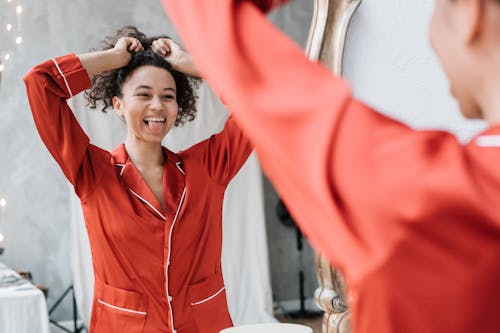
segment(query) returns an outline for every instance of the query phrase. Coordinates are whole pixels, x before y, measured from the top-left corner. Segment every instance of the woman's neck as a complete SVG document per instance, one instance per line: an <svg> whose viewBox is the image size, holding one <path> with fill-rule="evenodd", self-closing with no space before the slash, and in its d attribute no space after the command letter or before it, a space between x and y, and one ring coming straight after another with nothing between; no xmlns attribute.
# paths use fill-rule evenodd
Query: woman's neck
<svg viewBox="0 0 500 333"><path fill-rule="evenodd" d="M489 52L484 56L473 66L480 80L474 81L475 94L478 105L481 111L482 116L489 126L500 125L500 82L498 78L500 77L500 48L496 47L493 49L488 49Z"/></svg>
<svg viewBox="0 0 500 333"><path fill-rule="evenodd" d="M488 124L490 126L500 125L500 96L498 92L500 88L500 83L495 81L496 80L491 80L490 84L484 87L481 96L480 104L482 111L484 119Z"/></svg>
<svg viewBox="0 0 500 333"><path fill-rule="evenodd" d="M126 150L129 157L136 167L140 169L158 166L162 166L165 158L163 153L163 149L160 143L151 143L139 142L133 139L127 138L125 145Z"/></svg>

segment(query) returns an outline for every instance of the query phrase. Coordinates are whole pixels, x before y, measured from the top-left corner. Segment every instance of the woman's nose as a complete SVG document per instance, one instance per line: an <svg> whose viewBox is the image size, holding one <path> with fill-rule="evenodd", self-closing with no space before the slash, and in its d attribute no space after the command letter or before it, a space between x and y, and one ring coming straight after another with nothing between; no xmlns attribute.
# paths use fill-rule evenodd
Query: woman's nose
<svg viewBox="0 0 500 333"><path fill-rule="evenodd" d="M157 110L162 110L163 108L163 102L161 98L162 97L157 96L153 96L153 98L151 102L151 108Z"/></svg>

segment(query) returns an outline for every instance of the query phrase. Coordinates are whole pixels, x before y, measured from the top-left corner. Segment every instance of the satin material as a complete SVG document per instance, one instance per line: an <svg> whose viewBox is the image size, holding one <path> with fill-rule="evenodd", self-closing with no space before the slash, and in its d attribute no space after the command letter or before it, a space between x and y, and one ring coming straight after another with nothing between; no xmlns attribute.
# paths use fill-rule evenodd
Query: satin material
<svg viewBox="0 0 500 333"><path fill-rule="evenodd" d="M73 186L81 201L91 248L95 279L93 306L90 327L90 333L111 332L177 332L181 333L216 332L232 325L227 305L221 266L222 226L222 205L225 188L251 153L252 147L232 119L228 120L223 131L192 147L176 154L164 149L165 157L163 183L164 210L129 158L123 144L110 153L91 144L66 103L66 99L90 86L89 77L76 56L71 54L36 66L24 78L35 123L43 141Z"/></svg>

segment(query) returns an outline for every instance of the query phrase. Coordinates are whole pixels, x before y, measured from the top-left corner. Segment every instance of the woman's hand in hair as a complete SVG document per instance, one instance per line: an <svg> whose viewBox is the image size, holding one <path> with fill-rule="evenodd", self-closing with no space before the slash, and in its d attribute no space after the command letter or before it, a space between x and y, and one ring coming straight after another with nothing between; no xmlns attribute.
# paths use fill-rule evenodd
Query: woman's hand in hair
<svg viewBox="0 0 500 333"><path fill-rule="evenodd" d="M123 63L122 67L126 66L130 61L132 57L132 53L143 51L144 47L138 39L131 37L121 37L117 42L113 48L117 53L123 57Z"/></svg>
<svg viewBox="0 0 500 333"><path fill-rule="evenodd" d="M190 54L179 46L178 44L171 39L167 38L159 38L152 43L152 50L161 56L172 65L173 69L195 77L200 77L200 74Z"/></svg>
<svg viewBox="0 0 500 333"><path fill-rule="evenodd" d="M103 72L123 67L129 63L132 57L132 53L144 50L143 46L138 39L131 37L121 37L117 42L113 48L107 50L88 53L78 55L83 67L84 67L89 75L97 74Z"/></svg>

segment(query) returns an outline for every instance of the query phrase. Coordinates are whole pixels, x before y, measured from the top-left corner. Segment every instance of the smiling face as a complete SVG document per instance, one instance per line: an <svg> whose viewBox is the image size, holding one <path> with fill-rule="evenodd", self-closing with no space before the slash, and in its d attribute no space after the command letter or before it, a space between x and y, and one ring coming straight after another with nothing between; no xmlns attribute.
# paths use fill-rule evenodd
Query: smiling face
<svg viewBox="0 0 500 333"><path fill-rule="evenodd" d="M175 123L178 112L178 106L176 96L176 84L171 74L165 69L153 66L143 66L134 70L123 85L120 97L115 96L113 99L113 105L118 114L124 117L127 125L127 140L132 140L138 143L152 143L159 144Z"/></svg>

